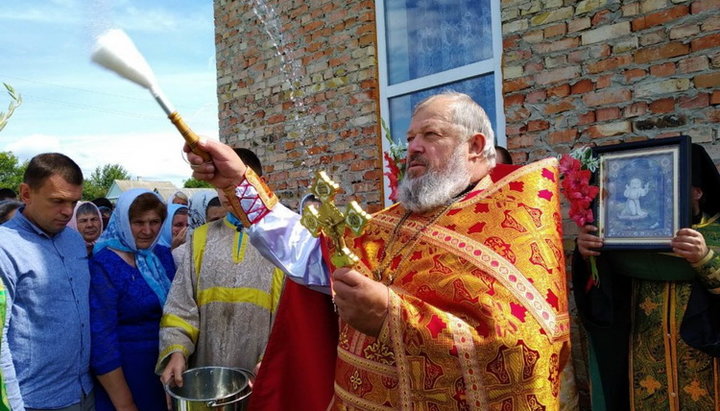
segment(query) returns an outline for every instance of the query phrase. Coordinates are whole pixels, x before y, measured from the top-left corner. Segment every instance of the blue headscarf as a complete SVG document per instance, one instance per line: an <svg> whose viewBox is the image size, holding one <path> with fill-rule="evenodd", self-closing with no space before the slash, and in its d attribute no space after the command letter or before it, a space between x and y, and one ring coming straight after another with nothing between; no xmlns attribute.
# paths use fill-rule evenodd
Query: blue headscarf
<svg viewBox="0 0 720 411"><path fill-rule="evenodd" d="M188 207L182 204L178 204L169 203L167 206L167 216L164 222L160 231L160 235L158 240L158 244L171 248L172 246L172 236L173 220L175 215L179 210L183 208L187 209Z"/></svg>
<svg viewBox="0 0 720 411"><path fill-rule="evenodd" d="M144 279L157 296L161 305L164 305L171 283L160 260L153 251L154 247L158 240L159 234L148 249L137 249L130 225L129 210L130 206L139 195L146 193L152 193L152 191L136 188L122 193L118 199L115 209L109 221L108 226L94 246L93 253L96 254L104 248L110 248L120 251L128 252L134 255L136 266Z"/></svg>

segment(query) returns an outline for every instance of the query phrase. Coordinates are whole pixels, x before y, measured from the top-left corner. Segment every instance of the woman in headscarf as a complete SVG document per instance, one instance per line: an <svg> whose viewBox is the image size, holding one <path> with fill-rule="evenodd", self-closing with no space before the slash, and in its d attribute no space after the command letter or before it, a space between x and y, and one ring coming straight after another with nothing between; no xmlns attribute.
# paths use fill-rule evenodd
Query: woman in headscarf
<svg viewBox="0 0 720 411"><path fill-rule="evenodd" d="M172 194L168 197L167 202L169 204L178 204L187 206L189 204L189 200L186 194L179 190Z"/></svg>
<svg viewBox="0 0 720 411"><path fill-rule="evenodd" d="M172 253L176 265L179 265L187 251L188 241L192 236L192 232L198 227L206 223L225 216L225 211L219 201L217 192L212 189L208 189L197 192L191 196L189 204L188 227L186 231L186 241L178 247L173 249ZM209 219L208 217L209 212L211 214Z"/></svg>
<svg viewBox="0 0 720 411"><path fill-rule="evenodd" d="M102 216L97 206L93 202L78 202L76 206L72 217L67 226L76 230L80 233L85 241L88 254L88 257L92 255L93 248L96 241L100 236L103 230L103 223Z"/></svg>
<svg viewBox="0 0 720 411"><path fill-rule="evenodd" d="M218 197L217 193L213 188L195 193L190 199L189 206L189 224L188 237L194 229L206 223L207 221L207 214L210 203L213 199Z"/></svg>
<svg viewBox="0 0 720 411"><path fill-rule="evenodd" d="M188 221L189 217L188 207L184 205L169 203L167 206L167 217L164 222L160 232L160 239L158 240L158 244L174 249L176 248L185 242L187 229L189 225Z"/></svg>
<svg viewBox="0 0 720 411"><path fill-rule="evenodd" d="M132 189L120 196L107 228L94 247L94 255L90 261L91 284L90 297L92 342L91 355L91 366L99 382L96 386L96 407L98 411L121 409L134 410L162 410L166 408L164 389L154 373L154 365L157 359L159 326L163 306L176 270L169 248L157 244L161 227L166 215L166 206L156 194L144 189Z"/></svg>

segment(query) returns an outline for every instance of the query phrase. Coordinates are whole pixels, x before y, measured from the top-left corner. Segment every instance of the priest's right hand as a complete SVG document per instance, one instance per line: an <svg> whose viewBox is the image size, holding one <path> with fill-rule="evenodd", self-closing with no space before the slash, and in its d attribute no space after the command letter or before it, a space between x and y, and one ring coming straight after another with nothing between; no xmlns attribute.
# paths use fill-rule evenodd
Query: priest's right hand
<svg viewBox="0 0 720 411"><path fill-rule="evenodd" d="M577 238L577 245L579 253L586 259L591 256L600 256L600 252L595 249L602 247L603 243L602 239L590 232L596 232L598 228L592 225L586 225L580 228L580 232Z"/></svg>
<svg viewBox="0 0 720 411"><path fill-rule="evenodd" d="M210 155L211 160L206 162L202 157L192 152L190 148L186 143L184 150L187 154L187 158L193 171L192 177L196 179L209 182L214 186L222 190L235 187L243 181L246 168L244 164L231 147L217 141L205 140L198 141L198 147Z"/></svg>

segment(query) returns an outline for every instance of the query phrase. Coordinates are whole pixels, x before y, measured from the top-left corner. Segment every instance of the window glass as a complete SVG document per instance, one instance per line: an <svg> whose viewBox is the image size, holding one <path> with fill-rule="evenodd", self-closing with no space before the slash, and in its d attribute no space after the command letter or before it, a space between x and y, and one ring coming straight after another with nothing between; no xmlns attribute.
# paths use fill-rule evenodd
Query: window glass
<svg viewBox="0 0 720 411"><path fill-rule="evenodd" d="M493 57L490 1L486 0L385 0L386 47L388 66L388 83L394 84L441 72Z"/></svg>
<svg viewBox="0 0 720 411"><path fill-rule="evenodd" d="M482 75L463 80L445 84L441 86L427 89L395 97L389 99L390 115L390 128L393 134L393 140L400 143L405 142L405 134L409 126L413 108L417 103L430 96L446 90L450 90L467 94L473 98L479 105L485 109L487 114L491 121L493 130L496 130L496 117L494 79L493 73Z"/></svg>

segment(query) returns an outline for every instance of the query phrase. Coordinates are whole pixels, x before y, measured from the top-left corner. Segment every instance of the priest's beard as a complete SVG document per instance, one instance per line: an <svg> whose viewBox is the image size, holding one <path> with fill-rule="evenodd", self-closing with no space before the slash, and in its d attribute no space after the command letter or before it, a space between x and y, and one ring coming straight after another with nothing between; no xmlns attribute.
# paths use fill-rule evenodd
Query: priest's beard
<svg viewBox="0 0 720 411"><path fill-rule="evenodd" d="M399 185L399 200L410 212L421 213L449 203L455 196L463 191L470 184L470 177L467 165L463 160L464 153L467 148L466 144L458 144L445 166L437 169L427 170L425 174L417 177L411 177L407 173ZM426 160L419 155L422 161L427 164ZM414 162L419 159L413 158Z"/></svg>

